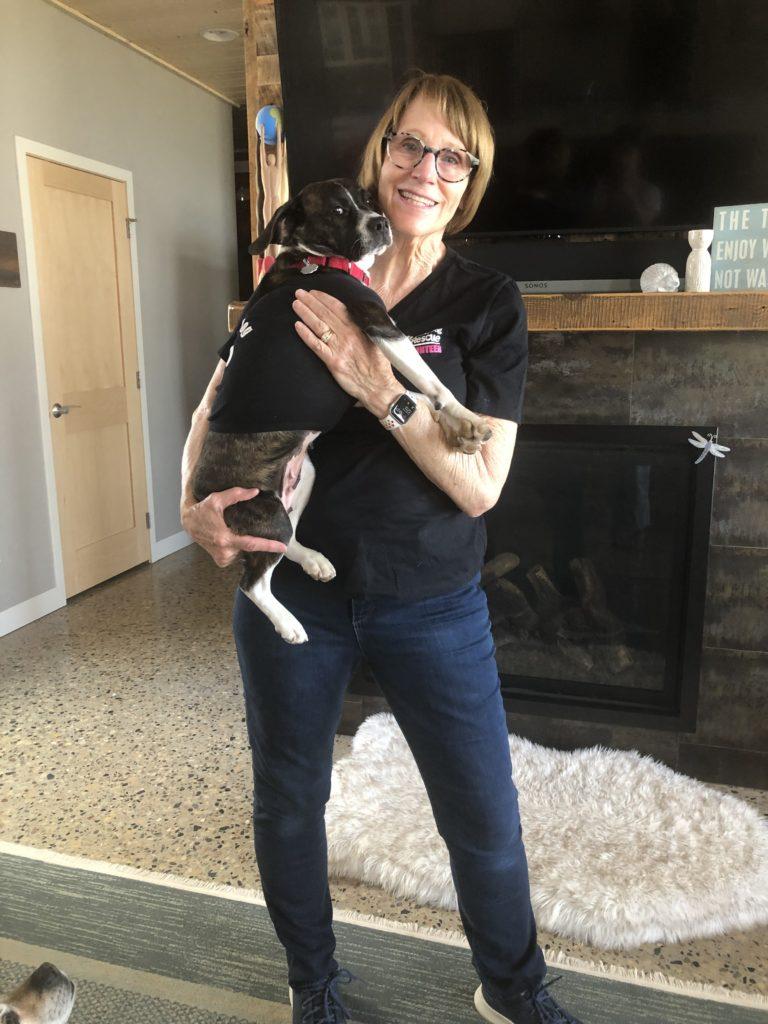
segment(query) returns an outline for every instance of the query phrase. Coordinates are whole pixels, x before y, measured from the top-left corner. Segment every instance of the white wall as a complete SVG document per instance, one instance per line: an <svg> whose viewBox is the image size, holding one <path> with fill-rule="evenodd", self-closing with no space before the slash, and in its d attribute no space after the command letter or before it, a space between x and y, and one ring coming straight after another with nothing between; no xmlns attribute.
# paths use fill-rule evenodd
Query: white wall
<svg viewBox="0 0 768 1024"><path fill-rule="evenodd" d="M52 589L54 581L36 381L30 304L15 150L17 135L133 172L149 433L145 441L151 452L155 534L158 541L178 535L179 461L190 417L216 362L215 348L226 335L226 305L237 293L231 106L41 0L2 0L0 7L0 229L18 234L22 288L0 288L0 615Z"/></svg>

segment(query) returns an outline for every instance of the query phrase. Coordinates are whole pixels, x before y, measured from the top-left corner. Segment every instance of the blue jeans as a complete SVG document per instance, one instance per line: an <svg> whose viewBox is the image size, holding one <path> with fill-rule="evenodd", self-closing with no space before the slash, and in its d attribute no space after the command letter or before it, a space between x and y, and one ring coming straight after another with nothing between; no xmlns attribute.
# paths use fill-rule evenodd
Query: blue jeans
<svg viewBox="0 0 768 1024"><path fill-rule="evenodd" d="M333 743L347 684L361 657L365 657L411 748L426 787L439 832L447 846L462 919L477 972L487 989L499 998L539 984L547 969L538 945L507 732L485 596L476 578L453 593L408 603L389 597L346 598L337 583L317 583L285 559L273 576L273 591L307 629L309 643L293 647L279 637L265 616L239 590L234 605L234 632L243 680L254 777L254 828L256 853L267 906L279 939L287 951L290 983L297 988L323 978L337 968L328 879L324 809L330 793Z"/></svg>

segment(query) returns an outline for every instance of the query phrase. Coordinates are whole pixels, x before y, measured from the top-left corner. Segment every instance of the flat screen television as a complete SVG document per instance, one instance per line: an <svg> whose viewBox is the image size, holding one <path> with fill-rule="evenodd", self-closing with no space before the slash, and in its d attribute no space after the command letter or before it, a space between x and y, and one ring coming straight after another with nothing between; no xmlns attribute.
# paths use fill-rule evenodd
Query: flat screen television
<svg viewBox="0 0 768 1024"><path fill-rule="evenodd" d="M768 184L768 4L763 0L744 0L735 6L726 0L276 0L276 12L291 191L320 178L355 174L364 142L386 104L411 68L450 73L469 83L486 103L497 141L494 178L464 241L501 261L518 278L573 276L635 277L654 259L683 262L689 249L683 233L693 227L711 227L714 206L764 201ZM610 234L612 246L573 244Z"/></svg>

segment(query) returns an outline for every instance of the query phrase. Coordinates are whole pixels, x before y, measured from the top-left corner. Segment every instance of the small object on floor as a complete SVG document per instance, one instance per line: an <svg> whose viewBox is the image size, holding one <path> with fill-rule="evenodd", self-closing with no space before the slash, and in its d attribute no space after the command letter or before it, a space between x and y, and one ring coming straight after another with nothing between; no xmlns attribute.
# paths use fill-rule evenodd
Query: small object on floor
<svg viewBox="0 0 768 1024"><path fill-rule="evenodd" d="M339 969L321 983L298 990L291 989L290 994L292 1009L292 1024L343 1024L350 1021L350 1015L343 1002L338 990L338 984L347 984L356 979L347 969Z"/></svg>
<svg viewBox="0 0 768 1024"><path fill-rule="evenodd" d="M476 990L474 1004L481 1017L492 1024L582 1024L579 1020L560 1007L547 990L552 985L563 977L559 976L540 986L536 991L530 994L525 992L502 1004L486 994L482 985Z"/></svg>
<svg viewBox="0 0 768 1024"><path fill-rule="evenodd" d="M13 1024L65 1024L70 1018L75 999L75 985L66 975L51 963L46 962L42 964L8 994L4 996L0 995L0 1021Z"/></svg>

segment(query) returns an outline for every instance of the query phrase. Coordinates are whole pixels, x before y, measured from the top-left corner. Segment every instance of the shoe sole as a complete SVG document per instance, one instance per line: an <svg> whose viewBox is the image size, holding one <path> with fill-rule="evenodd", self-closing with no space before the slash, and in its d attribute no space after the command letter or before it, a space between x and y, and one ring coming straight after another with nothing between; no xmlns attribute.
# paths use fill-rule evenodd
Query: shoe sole
<svg viewBox="0 0 768 1024"><path fill-rule="evenodd" d="M491 1007L485 999L481 985L477 988L474 998L474 1005L477 1011L484 1019L492 1024L516 1024L512 1019L503 1015Z"/></svg>

